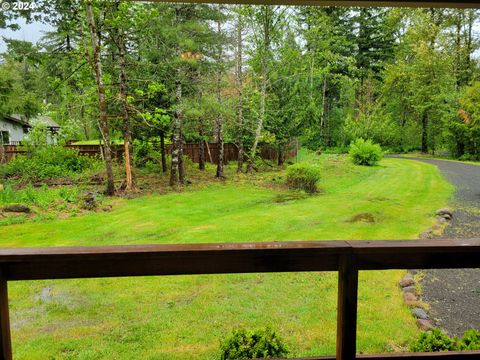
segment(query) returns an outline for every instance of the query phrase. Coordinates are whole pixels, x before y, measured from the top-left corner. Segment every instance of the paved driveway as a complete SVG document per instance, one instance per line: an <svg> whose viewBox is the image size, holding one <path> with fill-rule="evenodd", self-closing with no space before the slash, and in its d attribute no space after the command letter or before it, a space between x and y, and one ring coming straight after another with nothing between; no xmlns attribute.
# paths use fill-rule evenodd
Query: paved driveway
<svg viewBox="0 0 480 360"><path fill-rule="evenodd" d="M464 331L473 328L480 330L480 269L445 269L443 270L425 270L425 277L422 282L423 298L431 307L429 313L436 326L443 328L451 335L461 336ZM455 185L456 189L453 205L454 217L442 237L447 238L465 238L480 237L480 166L442 160L430 159L414 159L418 161L423 161L437 166L448 181Z"/></svg>

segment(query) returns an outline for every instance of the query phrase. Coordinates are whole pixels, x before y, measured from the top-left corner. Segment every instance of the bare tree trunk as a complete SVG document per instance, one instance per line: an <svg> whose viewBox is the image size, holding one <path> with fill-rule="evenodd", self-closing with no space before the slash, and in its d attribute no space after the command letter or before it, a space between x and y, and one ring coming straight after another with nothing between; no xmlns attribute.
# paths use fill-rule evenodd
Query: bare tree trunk
<svg viewBox="0 0 480 360"><path fill-rule="evenodd" d="M262 132L264 119L265 115L266 101L266 94L267 82L265 77L267 72L266 69L265 59L262 58L262 79L260 99L260 108L259 115L255 132L254 141L250 152L250 156L248 160L247 172L252 173L253 171L253 164L255 160L258 143Z"/></svg>
<svg viewBox="0 0 480 360"><path fill-rule="evenodd" d="M124 137L125 163L126 179L126 190L132 190L134 186L134 177L132 168L133 158L131 151L131 133L130 120L128 108L128 102L127 98L128 94L128 85L126 71L126 58L125 39L122 30L119 30L118 42L119 52L120 78L120 94L122 102L122 108L124 124L123 123Z"/></svg>
<svg viewBox="0 0 480 360"><path fill-rule="evenodd" d="M100 56L100 48L95 21L93 13L92 1L87 1L86 6L87 20L89 24L91 37L91 41L93 52L93 59L92 64L97 85L99 104L99 126L104 144L104 153L107 178L107 185L105 193L108 195L113 195L115 191L112 163L112 157L108 123L107 118L105 87L103 80L102 67Z"/></svg>
<svg viewBox="0 0 480 360"><path fill-rule="evenodd" d="M165 173L167 172L166 153L165 146L165 131L162 130L160 133L160 144L161 158L162 168L162 172Z"/></svg>
<svg viewBox="0 0 480 360"><path fill-rule="evenodd" d="M223 128L223 120L221 114L218 122L217 131L217 157L218 155L217 164L216 177L219 178L223 178L224 176L224 149Z"/></svg>
<svg viewBox="0 0 480 360"><path fill-rule="evenodd" d="M327 77L325 74L324 78L322 90L322 106L321 115L320 132L322 139L323 145L325 146L329 146L328 119L329 114L328 113L329 108L328 105L328 99L327 95L328 91L328 82Z"/></svg>
<svg viewBox="0 0 480 360"><path fill-rule="evenodd" d="M209 158L209 162L212 163L213 163L212 155L210 149L209 143L206 140L205 142L205 146L206 144L207 151Z"/></svg>
<svg viewBox="0 0 480 360"><path fill-rule="evenodd" d="M428 111L424 110L422 116L422 134L421 149L422 153L428 153L428 117L427 112Z"/></svg>
<svg viewBox="0 0 480 360"><path fill-rule="evenodd" d="M278 166L283 166L284 162L284 144L282 143L281 142L278 146Z"/></svg>
<svg viewBox="0 0 480 360"><path fill-rule="evenodd" d="M204 125L202 120L200 120L200 124L199 133L200 137L199 146L199 170L204 171L205 169L205 150L204 131Z"/></svg>
<svg viewBox="0 0 480 360"><path fill-rule="evenodd" d="M222 100L221 92L222 86L221 82L222 80L222 72L221 65L223 53L222 41L221 36L222 35L221 22L219 19L217 22L217 30L219 37L218 53L218 57L217 62L218 62L217 77L217 99L219 106L219 113L217 117L216 135L217 147L217 163L216 178L224 178L224 148L223 131L223 127Z"/></svg>
<svg viewBox="0 0 480 360"><path fill-rule="evenodd" d="M182 95L182 90L180 76L180 68L177 68L176 92L177 108L175 111L173 122L172 141L171 167L170 182L170 186L178 185L179 181L179 163L181 143L181 116L180 103Z"/></svg>
<svg viewBox="0 0 480 360"><path fill-rule="evenodd" d="M267 5L262 5L262 11L264 12L263 27L263 40L261 58L261 82L260 105L259 114L254 140L250 154L247 170L249 173L253 172L253 162L254 164L258 144L261 134L265 117L266 109L266 96L268 79L267 79L269 71L268 66L268 61L267 57L270 50L270 35L269 30L270 20L268 12L269 10Z"/></svg>
<svg viewBox="0 0 480 360"><path fill-rule="evenodd" d="M180 139L179 148L178 165L179 183L183 185L184 183L185 185L185 166L183 150L184 141L183 136L182 129L182 125L180 125Z"/></svg>
<svg viewBox="0 0 480 360"><path fill-rule="evenodd" d="M237 40L236 67L236 81L238 96L237 122L238 128L237 141L238 147L238 151L237 174L243 171L244 154L243 131L244 124L243 111L243 58L242 54L243 50L243 42L242 33L243 27L242 20L242 16L239 11L237 19Z"/></svg>

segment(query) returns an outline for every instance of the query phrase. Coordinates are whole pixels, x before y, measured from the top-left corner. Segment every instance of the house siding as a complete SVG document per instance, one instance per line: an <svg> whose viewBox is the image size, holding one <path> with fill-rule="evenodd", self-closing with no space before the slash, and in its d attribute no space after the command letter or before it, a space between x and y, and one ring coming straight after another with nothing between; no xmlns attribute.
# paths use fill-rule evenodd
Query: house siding
<svg viewBox="0 0 480 360"><path fill-rule="evenodd" d="M15 142L22 141L24 138L25 134L22 125L14 123L10 121L2 119L0 119L0 131L7 131L9 134L9 138L10 142Z"/></svg>

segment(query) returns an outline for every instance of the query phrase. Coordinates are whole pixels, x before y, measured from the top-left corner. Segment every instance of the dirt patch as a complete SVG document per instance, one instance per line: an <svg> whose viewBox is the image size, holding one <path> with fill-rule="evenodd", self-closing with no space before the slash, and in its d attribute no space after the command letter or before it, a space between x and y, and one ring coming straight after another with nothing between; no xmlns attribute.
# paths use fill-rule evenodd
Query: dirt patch
<svg viewBox="0 0 480 360"><path fill-rule="evenodd" d="M370 200L368 201L375 202L383 202L391 200L392 199L390 199L386 197L373 197L367 200Z"/></svg>
<svg viewBox="0 0 480 360"><path fill-rule="evenodd" d="M291 193L286 193L278 194L273 198L273 202L278 203L283 203L293 201L301 200L309 197L312 196L301 192L293 192Z"/></svg>
<svg viewBox="0 0 480 360"><path fill-rule="evenodd" d="M353 216L349 219L348 218L347 222L352 223L362 222L371 223L375 223L375 218L372 214L368 213L360 213Z"/></svg>

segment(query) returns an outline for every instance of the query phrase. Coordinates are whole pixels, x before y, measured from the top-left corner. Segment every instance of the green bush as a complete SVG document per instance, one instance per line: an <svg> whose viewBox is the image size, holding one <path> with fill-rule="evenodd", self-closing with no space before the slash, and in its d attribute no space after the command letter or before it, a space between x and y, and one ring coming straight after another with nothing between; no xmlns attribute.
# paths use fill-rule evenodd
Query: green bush
<svg viewBox="0 0 480 360"><path fill-rule="evenodd" d="M480 331L476 330L469 330L464 333L463 337L459 340L455 337L451 338L442 333L440 329L434 329L431 331L422 333L417 341L412 346L412 351L417 352L430 352L451 351L474 350L480 350Z"/></svg>
<svg viewBox="0 0 480 360"><path fill-rule="evenodd" d="M284 357L289 353L282 339L277 336L271 329L267 328L264 330L251 331L243 330L238 330L234 331L231 337L222 342L220 360L237 360L261 358Z"/></svg>
<svg viewBox="0 0 480 360"><path fill-rule="evenodd" d="M317 182L320 180L321 174L319 167L308 163L299 163L292 165L287 168L287 184L289 188L299 190L303 190L308 193L314 193L318 191L317 186Z"/></svg>
<svg viewBox="0 0 480 360"><path fill-rule="evenodd" d="M381 148L379 144L375 144L370 140L365 140L360 138L351 143L349 153L353 163L357 165L372 166L376 165L383 157L383 153Z"/></svg>
<svg viewBox="0 0 480 360"><path fill-rule="evenodd" d="M134 141L133 152L134 163L136 167L148 167L154 164L156 166L160 166L161 162L161 154L159 149L156 149L152 143L143 141Z"/></svg>
<svg viewBox="0 0 480 360"><path fill-rule="evenodd" d="M80 155L77 150L64 148L59 146L46 146L31 151L24 155L17 156L14 160L0 167L0 177L7 178L15 178L30 181L40 181L48 179L71 177L84 171L93 168L97 161L96 159Z"/></svg>
<svg viewBox="0 0 480 360"><path fill-rule="evenodd" d="M480 350L480 331L472 329L465 332L462 338L460 339L459 344L459 350Z"/></svg>
<svg viewBox="0 0 480 360"><path fill-rule="evenodd" d="M434 329L431 331L422 333L415 343L412 346L412 352L432 352L449 351L453 351L458 349L457 339L453 337L453 339L442 333L440 329Z"/></svg>

